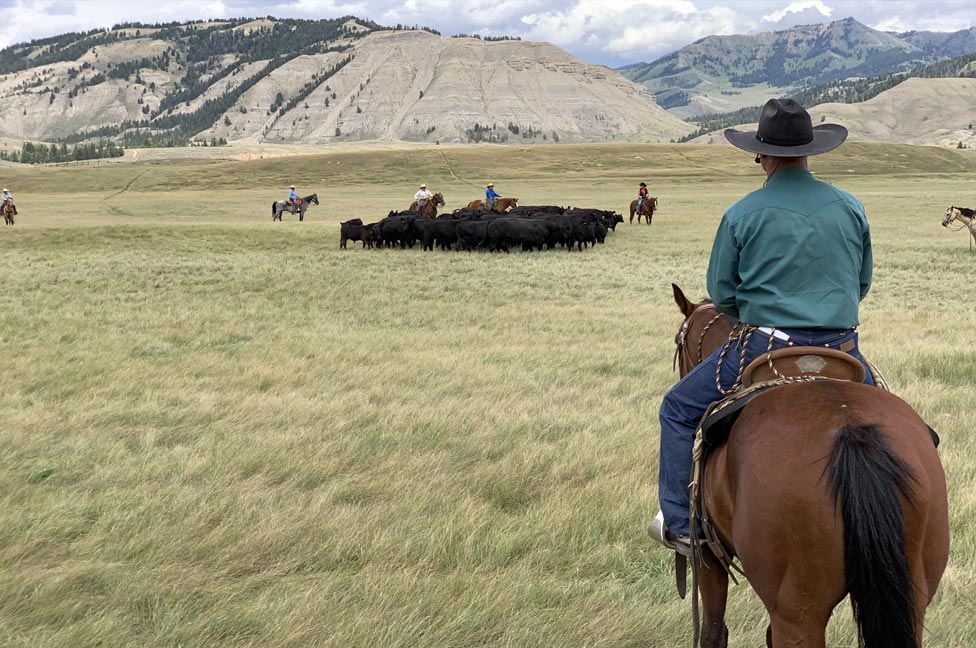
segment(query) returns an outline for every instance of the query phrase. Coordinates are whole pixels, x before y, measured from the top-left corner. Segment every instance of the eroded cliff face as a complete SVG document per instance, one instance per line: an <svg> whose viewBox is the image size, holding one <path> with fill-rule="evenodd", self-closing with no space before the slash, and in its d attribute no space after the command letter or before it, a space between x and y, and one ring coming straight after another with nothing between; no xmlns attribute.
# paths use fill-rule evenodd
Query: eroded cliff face
<svg viewBox="0 0 976 648"><path fill-rule="evenodd" d="M550 44L512 41L488 42L464 38L442 38L423 32L376 33L359 42L352 52L353 60L307 98L308 106L276 120L263 136L274 141L321 140L339 138L468 141L474 125L495 127L512 141L532 132L574 141L625 139L667 141L689 131L689 126L658 107L652 94L607 69L581 62ZM508 125L518 127L517 135Z"/></svg>
<svg viewBox="0 0 976 648"><path fill-rule="evenodd" d="M175 61L165 69L137 67L126 79L103 78L111 67L178 50L179 43L156 39L150 35L90 49L75 61L60 62L0 76L0 136L48 141L128 121L150 120L150 128L175 115L188 115L232 93L237 99L197 136L259 141L320 143L354 139L395 139L455 142L508 140L514 142L631 140L668 141L692 131L692 127L661 109L650 92L607 68L583 63L551 44L440 37L424 31L380 31L349 42L351 49L298 56L268 71L266 61L241 62L234 54L216 58L206 73L215 80L204 92L156 115L163 99L183 87L185 68Z"/></svg>

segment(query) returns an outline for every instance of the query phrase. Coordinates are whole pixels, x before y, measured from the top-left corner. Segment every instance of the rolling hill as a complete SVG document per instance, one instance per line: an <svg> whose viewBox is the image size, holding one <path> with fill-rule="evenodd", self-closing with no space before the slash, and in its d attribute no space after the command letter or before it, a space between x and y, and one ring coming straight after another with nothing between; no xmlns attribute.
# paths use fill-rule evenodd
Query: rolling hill
<svg viewBox="0 0 976 648"><path fill-rule="evenodd" d="M890 33L872 29L852 18L829 23L796 27L785 31L747 35L709 36L653 62L628 66L619 70L628 78L642 84L657 95L659 103L674 114L684 118L710 113L724 112L763 103L768 97L807 87L855 77L865 77L904 71L914 67L976 51L976 28L949 33L923 32Z"/></svg>
<svg viewBox="0 0 976 648"><path fill-rule="evenodd" d="M812 107L809 111L814 123L829 122L841 124L848 128L850 141L879 142L935 146L976 148L976 78L911 78L866 101L857 103L825 103ZM721 129L691 140L692 143L725 143ZM739 129L756 129L756 123L737 125Z"/></svg>
<svg viewBox="0 0 976 648"><path fill-rule="evenodd" d="M129 146L184 144L190 140L234 140L318 143L371 139L460 142L637 140L666 142L691 132L692 127L657 106L653 93L604 67L584 63L551 44L506 39L446 38L427 30L392 30L347 16L337 20L310 21L261 19L162 25L121 25L108 31L73 34L0 50L0 136L23 139L80 141L100 137L116 137Z"/></svg>

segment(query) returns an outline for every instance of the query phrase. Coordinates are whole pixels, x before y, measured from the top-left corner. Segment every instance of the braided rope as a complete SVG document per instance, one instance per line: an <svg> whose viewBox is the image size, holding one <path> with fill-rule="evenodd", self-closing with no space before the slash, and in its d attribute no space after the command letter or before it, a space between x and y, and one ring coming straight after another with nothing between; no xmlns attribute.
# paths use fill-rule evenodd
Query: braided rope
<svg viewBox="0 0 976 648"><path fill-rule="evenodd" d="M703 342L710 327L718 320L722 317L722 313L720 312L712 318L705 326L702 331L699 338L697 348L697 358L698 362L703 361Z"/></svg>
<svg viewBox="0 0 976 648"><path fill-rule="evenodd" d="M787 383L804 382L808 382L820 378L814 375L808 376L785 376L778 371L773 363L771 354L775 336L776 328L772 327L769 337L766 354L767 363L771 371L776 378Z"/></svg>
<svg viewBox="0 0 976 648"><path fill-rule="evenodd" d="M756 327L749 325L740 324L736 325L730 333L727 341L723 347L718 359L718 363L716 367L715 380L717 389L724 397L741 387L741 380L746 366L745 361L745 354L754 331ZM728 390L724 389L721 384L721 370L728 352L732 345L741 338L742 351L740 354L739 365L737 371L736 379Z"/></svg>

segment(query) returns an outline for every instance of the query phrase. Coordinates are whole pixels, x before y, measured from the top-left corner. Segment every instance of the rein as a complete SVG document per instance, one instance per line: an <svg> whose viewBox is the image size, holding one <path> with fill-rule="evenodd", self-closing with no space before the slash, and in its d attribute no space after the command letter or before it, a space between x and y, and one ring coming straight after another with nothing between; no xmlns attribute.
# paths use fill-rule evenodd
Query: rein
<svg viewBox="0 0 976 648"><path fill-rule="evenodd" d="M687 359L691 366L698 364L704 359L702 346L706 335L712 325L723 316L720 311L713 317L709 321L705 326L699 336L696 347L697 353L697 357L690 356L690 351L687 344L687 336L691 326L692 320L700 313L710 308L718 310L711 301L698 305L694 310L685 320L676 338L676 348L673 363L673 371L677 369L679 357L683 359Z"/></svg>

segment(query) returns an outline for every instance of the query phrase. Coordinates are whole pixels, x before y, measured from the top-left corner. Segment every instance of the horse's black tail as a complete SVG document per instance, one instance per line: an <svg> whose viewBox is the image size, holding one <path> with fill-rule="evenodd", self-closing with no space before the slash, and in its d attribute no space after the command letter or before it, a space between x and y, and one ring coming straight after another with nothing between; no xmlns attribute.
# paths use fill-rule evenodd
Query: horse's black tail
<svg viewBox="0 0 976 648"><path fill-rule="evenodd" d="M915 478L910 469L891 449L885 436L877 425L849 425L839 429L825 469L834 502L840 509L844 532L845 583L850 595L860 645L869 648L917 648L913 585L907 558L904 522L901 498L910 499Z"/></svg>
<svg viewBox="0 0 976 648"><path fill-rule="evenodd" d="M272 216L274 217L275 215L276 201L274 201L273 200L271 209L272 211Z"/></svg>

